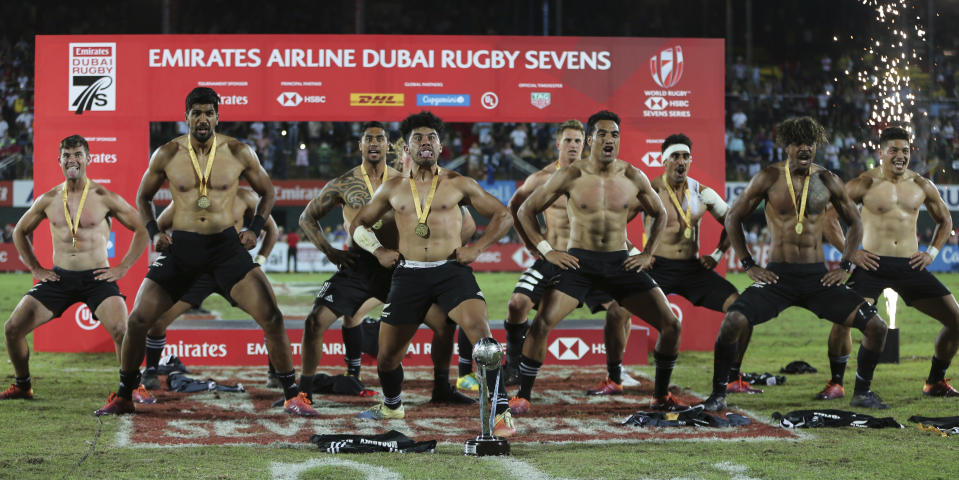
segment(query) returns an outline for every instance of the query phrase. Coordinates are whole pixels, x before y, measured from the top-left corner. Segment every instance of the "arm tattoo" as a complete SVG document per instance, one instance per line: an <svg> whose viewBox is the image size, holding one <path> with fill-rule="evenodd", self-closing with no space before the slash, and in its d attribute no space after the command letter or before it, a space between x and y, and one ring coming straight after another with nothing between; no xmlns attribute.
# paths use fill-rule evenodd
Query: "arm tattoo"
<svg viewBox="0 0 959 480"><path fill-rule="evenodd" d="M339 185L339 192L345 204L351 208L358 209L370 202L371 196L363 180L353 175L349 175L348 178L343 178Z"/></svg>

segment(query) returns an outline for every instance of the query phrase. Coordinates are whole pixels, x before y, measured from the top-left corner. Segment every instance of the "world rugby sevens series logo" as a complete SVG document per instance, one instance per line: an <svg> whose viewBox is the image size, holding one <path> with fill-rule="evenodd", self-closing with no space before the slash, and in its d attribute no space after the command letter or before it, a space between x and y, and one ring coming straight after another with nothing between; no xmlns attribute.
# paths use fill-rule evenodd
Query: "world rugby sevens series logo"
<svg viewBox="0 0 959 480"><path fill-rule="evenodd" d="M81 114L85 111L90 110L94 105L102 107L107 105L107 95L104 91L114 82L110 76L73 76L73 85L76 87L85 87L75 99L72 104L76 109L76 114Z"/></svg>
<svg viewBox="0 0 959 480"><path fill-rule="evenodd" d="M650 58L650 65L651 75L655 83L662 88L671 88L677 84L682 76L684 63L683 58L682 47L678 46L664 49Z"/></svg>

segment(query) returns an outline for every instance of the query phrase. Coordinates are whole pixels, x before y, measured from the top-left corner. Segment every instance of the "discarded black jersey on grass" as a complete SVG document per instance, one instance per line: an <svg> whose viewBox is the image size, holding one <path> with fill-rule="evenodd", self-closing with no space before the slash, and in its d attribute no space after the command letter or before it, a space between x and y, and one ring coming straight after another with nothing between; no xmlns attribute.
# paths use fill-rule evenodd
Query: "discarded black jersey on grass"
<svg viewBox="0 0 959 480"><path fill-rule="evenodd" d="M702 405L698 405L679 412L649 412L641 411L633 414L623 421L621 425L626 425L642 427L668 427L687 426L714 427L718 428L747 425L751 423L750 418L734 413L727 414L725 418L705 412Z"/></svg>
<svg viewBox="0 0 959 480"><path fill-rule="evenodd" d="M782 414L778 412L773 413L772 418L779 421L782 428L809 428L850 426L862 428L884 428L888 427L899 428L905 428L891 417L884 417L880 418L854 412L834 409L824 409L820 410L797 410Z"/></svg>
<svg viewBox="0 0 959 480"><path fill-rule="evenodd" d="M310 437L310 443L315 444L320 450L330 453L364 453L387 452L416 453L433 453L437 444L436 440L416 442L405 435L395 430L390 430L389 432L373 435L329 434L325 435L315 434Z"/></svg>

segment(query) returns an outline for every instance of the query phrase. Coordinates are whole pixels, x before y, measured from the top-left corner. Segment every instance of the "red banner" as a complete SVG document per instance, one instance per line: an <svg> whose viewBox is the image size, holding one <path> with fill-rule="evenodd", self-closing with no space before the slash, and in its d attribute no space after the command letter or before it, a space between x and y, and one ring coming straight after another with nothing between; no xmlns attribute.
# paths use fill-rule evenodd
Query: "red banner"
<svg viewBox="0 0 959 480"><path fill-rule="evenodd" d="M0 271L28 271L28 269L20 258L13 242L9 243L0 243Z"/></svg>
<svg viewBox="0 0 959 480"><path fill-rule="evenodd" d="M691 176L721 192L724 180L724 86L723 39L336 35L94 35L90 36L36 36L36 63L35 158L56 158L59 140L74 133L88 138L93 159L89 175L133 204L140 178L149 161L149 122L184 120L184 96L197 85L214 88L221 96L221 121L396 121L415 111L431 109L447 122L561 122L571 118L584 119L602 108L617 112L623 120L621 157L643 169L650 178L661 174L660 143L669 133L684 132L693 139L696 162ZM78 333L72 322L53 322L37 330L34 341L39 351ZM63 180L55 162L34 162L35 197ZM295 182L291 190L280 190L280 205L303 205L318 187ZM131 304L147 266L145 256L119 283ZM49 230L38 227L34 242L40 262L49 266L52 255ZM114 264L125 252L132 234L122 227L116 227ZM707 220L701 237L710 252L719 235L720 227ZM513 260L493 251L487 264L508 264ZM633 222L628 229L633 240L641 239L641 222ZM70 345L76 351L87 351L89 344L79 341ZM73 318L78 312L69 310L64 317Z"/></svg>

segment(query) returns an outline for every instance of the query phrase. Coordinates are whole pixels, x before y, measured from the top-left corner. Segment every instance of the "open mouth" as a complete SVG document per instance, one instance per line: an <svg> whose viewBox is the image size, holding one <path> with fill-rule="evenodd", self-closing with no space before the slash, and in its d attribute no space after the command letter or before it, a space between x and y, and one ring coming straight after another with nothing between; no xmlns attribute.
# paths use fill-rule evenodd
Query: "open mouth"
<svg viewBox="0 0 959 480"><path fill-rule="evenodd" d="M370 147L368 150L368 155L371 157L379 157L379 156L381 152L379 148L374 147Z"/></svg>
<svg viewBox="0 0 959 480"><path fill-rule="evenodd" d="M424 148L419 151L419 154L421 158L428 159L432 159L433 157L433 150L429 148Z"/></svg>
<svg viewBox="0 0 959 480"><path fill-rule="evenodd" d="M614 148L612 145L605 145L602 150L604 154L609 155L613 154Z"/></svg>
<svg viewBox="0 0 959 480"><path fill-rule="evenodd" d="M196 133L200 136L207 136L209 135L211 131L209 127L209 126L204 125L202 126L197 126L196 129Z"/></svg>

